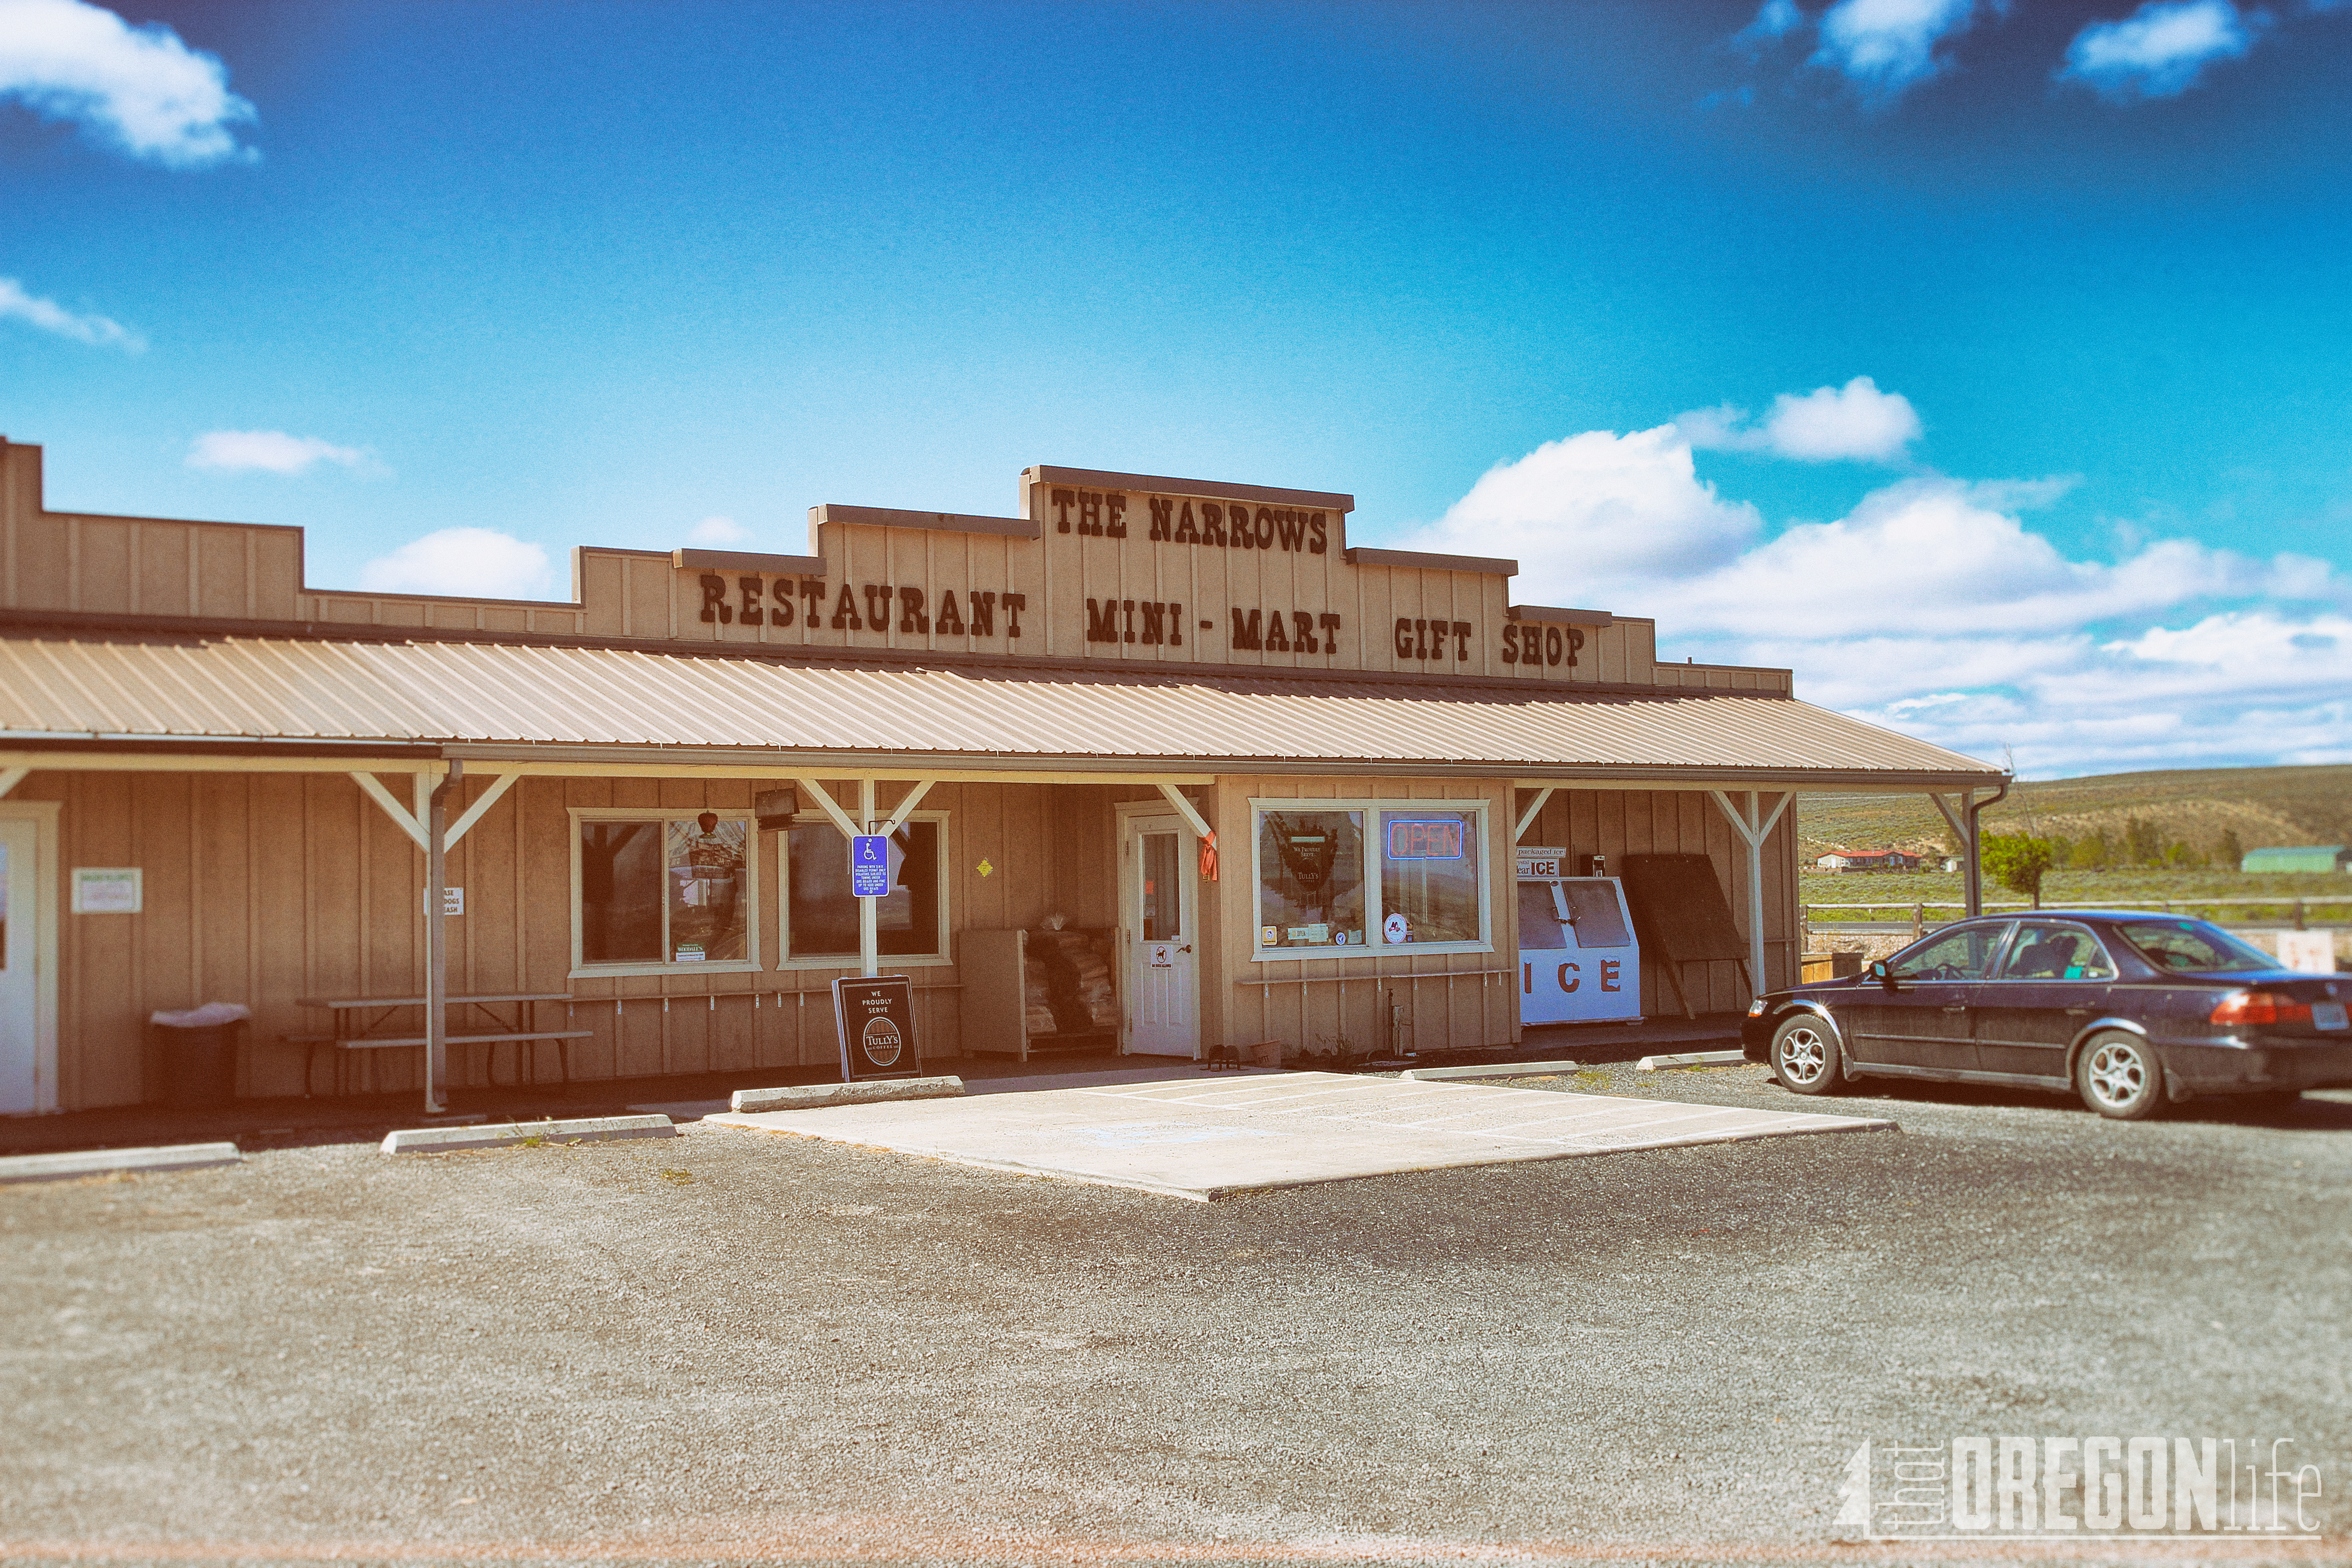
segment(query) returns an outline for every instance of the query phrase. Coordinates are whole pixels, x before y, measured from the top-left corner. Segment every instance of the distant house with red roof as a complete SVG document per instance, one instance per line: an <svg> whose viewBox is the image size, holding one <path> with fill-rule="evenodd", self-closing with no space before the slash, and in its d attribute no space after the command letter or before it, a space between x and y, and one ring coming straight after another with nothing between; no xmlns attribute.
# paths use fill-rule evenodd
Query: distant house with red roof
<svg viewBox="0 0 2352 1568"><path fill-rule="evenodd" d="M1922 857L1895 849L1882 850L1836 851L1818 857L1814 863L1816 869L1825 872L1902 871L1917 869L1922 864Z"/></svg>

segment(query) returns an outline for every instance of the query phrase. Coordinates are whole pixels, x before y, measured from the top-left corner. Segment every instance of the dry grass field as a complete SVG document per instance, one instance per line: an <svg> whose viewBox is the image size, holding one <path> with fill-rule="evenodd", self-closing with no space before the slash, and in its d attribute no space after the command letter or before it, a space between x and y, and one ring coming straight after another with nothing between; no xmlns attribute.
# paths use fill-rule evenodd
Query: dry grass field
<svg viewBox="0 0 2352 1568"><path fill-rule="evenodd" d="M2103 831L2119 844L2135 816L2154 826L2164 843L2183 842L2210 856L2226 831L2234 831L2242 846L2352 843L2352 765L2330 765L2139 773L2020 784L1983 817L1990 830L2080 839ZM1811 795L1798 802L1801 850L1806 862L1834 848L1898 847L1920 852L1941 851L1948 831L1930 803L1919 795Z"/></svg>
<svg viewBox="0 0 2352 1568"><path fill-rule="evenodd" d="M2352 921L2352 874L2248 874L2213 869L2174 870L2148 868L2095 871L2053 871L2044 879L2043 906L2154 909L2225 919L2225 923L2280 923L2290 920L2300 899L2312 924ZM1958 873L1804 874L1801 879L1800 900L1812 907L1815 925L1842 921L1886 921L1905 918L1911 903L1959 905L1964 896ZM1985 894L1988 904L2025 901L1987 877ZM1818 906L1873 901L1901 908L1831 910ZM2235 902L2248 898L2265 901L2252 906Z"/></svg>

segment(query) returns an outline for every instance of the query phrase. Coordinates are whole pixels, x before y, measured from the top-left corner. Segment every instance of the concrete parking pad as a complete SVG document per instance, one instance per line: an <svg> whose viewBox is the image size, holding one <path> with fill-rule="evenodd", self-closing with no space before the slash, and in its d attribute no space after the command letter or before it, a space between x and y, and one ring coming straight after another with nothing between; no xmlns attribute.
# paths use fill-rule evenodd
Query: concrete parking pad
<svg viewBox="0 0 2352 1568"><path fill-rule="evenodd" d="M1209 1084L1195 1081L1093 1087L965 1099L709 1116L705 1123L819 1138L971 1165L1141 1190L1202 1201L1242 1193L1402 1173L1820 1132L1895 1130L1891 1121L1576 1094L1486 1085L1423 1082L1303 1072Z"/></svg>

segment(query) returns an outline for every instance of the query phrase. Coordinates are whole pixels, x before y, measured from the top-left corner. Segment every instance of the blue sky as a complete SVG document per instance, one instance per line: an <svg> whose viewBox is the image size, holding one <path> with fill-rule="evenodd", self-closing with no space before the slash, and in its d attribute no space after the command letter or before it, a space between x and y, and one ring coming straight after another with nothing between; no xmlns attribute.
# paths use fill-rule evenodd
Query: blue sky
<svg viewBox="0 0 2352 1568"><path fill-rule="evenodd" d="M1350 490L1353 539L1518 555L1520 598L1655 616L1668 654L1794 665L1803 695L2042 775L2111 769L2352 757L2352 5L1902 0L1673 5L133 5L0 1L0 430L47 446L53 506L305 524L314 583L556 591L572 542L663 548L696 538L792 551L819 500L1002 513L1023 465L1047 462Z"/></svg>

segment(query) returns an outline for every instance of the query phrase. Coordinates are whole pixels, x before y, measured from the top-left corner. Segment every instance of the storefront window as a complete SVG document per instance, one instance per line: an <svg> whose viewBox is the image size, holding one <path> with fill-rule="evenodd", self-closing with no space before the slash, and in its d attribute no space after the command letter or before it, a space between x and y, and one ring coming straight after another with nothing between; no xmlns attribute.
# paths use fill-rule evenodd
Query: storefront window
<svg viewBox="0 0 2352 1568"><path fill-rule="evenodd" d="M798 823L787 832L785 851L786 959L792 961L855 959L859 952L859 913L850 889L847 842L830 822ZM877 901L877 947L882 957L943 959L946 950L941 853L945 826L943 820L917 818L903 825L890 839L890 891Z"/></svg>
<svg viewBox="0 0 2352 1568"><path fill-rule="evenodd" d="M687 816L588 820L579 823L579 958L583 964L656 964L748 962L751 954L748 849L751 824L744 818L705 812Z"/></svg>
<svg viewBox="0 0 2352 1568"><path fill-rule="evenodd" d="M1405 945L1481 948L1488 942L1483 811L1475 807L1370 802L1258 802L1255 851L1258 900L1255 949L1260 957L1368 945L1376 952Z"/></svg>
<svg viewBox="0 0 2352 1568"><path fill-rule="evenodd" d="M1367 941L1361 811L1267 811L1260 814L1257 855L1259 881L1258 946L1265 949L1360 946Z"/></svg>
<svg viewBox="0 0 2352 1568"><path fill-rule="evenodd" d="M1382 945L1470 942L1480 940L1480 868L1475 816L1468 812L1382 812L1381 871Z"/></svg>

